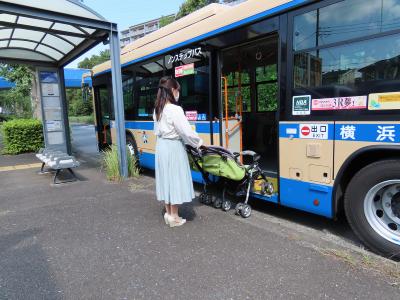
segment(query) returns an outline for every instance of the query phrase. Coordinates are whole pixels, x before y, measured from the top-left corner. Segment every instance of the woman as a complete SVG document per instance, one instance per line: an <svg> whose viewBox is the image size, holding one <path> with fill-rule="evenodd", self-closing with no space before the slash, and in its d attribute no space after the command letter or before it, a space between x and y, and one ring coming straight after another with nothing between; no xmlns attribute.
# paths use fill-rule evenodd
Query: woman
<svg viewBox="0 0 400 300"><path fill-rule="evenodd" d="M190 168L184 144L187 144L197 148L201 147L203 142L196 132L194 132L185 115L182 108L178 104L180 88L179 84L175 79L168 77L162 77L159 84L156 103L153 116L155 133L157 137L155 160L156 188L157 200L164 202L166 210L164 217L165 223L171 227L181 226L187 221L179 217L178 212L179 205L186 202L191 202L195 196L193 186Z"/></svg>

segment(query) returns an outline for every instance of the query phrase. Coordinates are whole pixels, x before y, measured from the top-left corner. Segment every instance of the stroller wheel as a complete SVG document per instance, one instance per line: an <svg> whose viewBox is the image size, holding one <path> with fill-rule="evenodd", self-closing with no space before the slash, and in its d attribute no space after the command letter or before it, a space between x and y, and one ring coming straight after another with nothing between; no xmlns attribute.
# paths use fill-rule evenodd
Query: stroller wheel
<svg viewBox="0 0 400 300"><path fill-rule="evenodd" d="M225 211L229 211L231 208L232 204L230 200L224 200L222 203L222 210Z"/></svg>
<svg viewBox="0 0 400 300"><path fill-rule="evenodd" d="M246 204L244 204L241 209L240 211L240 215L244 218L246 218L250 217L252 210L250 205Z"/></svg>
<svg viewBox="0 0 400 300"><path fill-rule="evenodd" d="M204 194L204 204L209 205L212 203L212 195L207 193L208 194Z"/></svg>
<svg viewBox="0 0 400 300"><path fill-rule="evenodd" d="M198 198L200 203L204 204L205 202L206 194L205 193L201 193Z"/></svg>
<svg viewBox="0 0 400 300"><path fill-rule="evenodd" d="M244 204L242 203L237 203L237 205L235 207L235 213L238 215L242 214L241 213L242 208Z"/></svg>
<svg viewBox="0 0 400 300"><path fill-rule="evenodd" d="M221 208L222 206L223 201L219 198L216 198L213 204L214 207L217 208Z"/></svg>

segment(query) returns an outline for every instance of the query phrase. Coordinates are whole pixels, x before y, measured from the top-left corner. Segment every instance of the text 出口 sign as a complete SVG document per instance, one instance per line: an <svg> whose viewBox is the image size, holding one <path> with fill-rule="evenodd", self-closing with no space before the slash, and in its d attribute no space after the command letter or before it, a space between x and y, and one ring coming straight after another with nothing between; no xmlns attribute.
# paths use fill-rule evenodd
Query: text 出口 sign
<svg viewBox="0 0 400 300"><path fill-rule="evenodd" d="M329 131L328 133L329 128L328 124L300 124L299 127L299 133L301 134L298 136L302 139L316 139L327 140Z"/></svg>

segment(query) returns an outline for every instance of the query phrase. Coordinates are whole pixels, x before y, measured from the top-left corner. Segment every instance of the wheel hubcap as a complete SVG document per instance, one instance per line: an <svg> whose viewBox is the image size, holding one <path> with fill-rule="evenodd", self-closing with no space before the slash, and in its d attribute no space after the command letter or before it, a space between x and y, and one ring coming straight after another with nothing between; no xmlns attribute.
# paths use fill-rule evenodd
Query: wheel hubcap
<svg viewBox="0 0 400 300"><path fill-rule="evenodd" d="M392 198L391 205L393 213L395 217L400 219L400 192L396 194L395 197Z"/></svg>
<svg viewBox="0 0 400 300"><path fill-rule="evenodd" d="M243 209L243 211L244 215L248 215L250 211L250 208L247 206L246 205Z"/></svg>
<svg viewBox="0 0 400 300"><path fill-rule="evenodd" d="M393 243L400 245L400 180L387 180L389 181L382 182L376 185L369 190L365 198L364 205L364 213L369 224L380 236Z"/></svg>
<svg viewBox="0 0 400 300"><path fill-rule="evenodd" d="M134 148L131 143L128 143L127 146L132 157L133 156L135 155L135 151Z"/></svg>

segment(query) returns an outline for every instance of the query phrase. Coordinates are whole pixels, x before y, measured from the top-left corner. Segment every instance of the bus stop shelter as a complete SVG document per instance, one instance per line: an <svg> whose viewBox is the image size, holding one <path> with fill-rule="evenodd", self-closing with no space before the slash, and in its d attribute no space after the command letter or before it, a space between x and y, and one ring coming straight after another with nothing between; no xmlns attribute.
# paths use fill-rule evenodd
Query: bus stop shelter
<svg viewBox="0 0 400 300"><path fill-rule="evenodd" d="M80 88L83 86L81 85L86 85L90 87L92 87L92 79L93 78L84 76L84 75L89 74L87 75L91 74L89 69L64 68L64 72L65 86L67 88ZM15 83L11 82L6 79L2 77L0 77L0 90L6 90L15 87Z"/></svg>
<svg viewBox="0 0 400 300"><path fill-rule="evenodd" d="M117 141L121 176L128 177L127 164L122 86L119 39L117 25L108 21L98 14L77 0L0 0L0 63L13 64L27 64L35 67L38 84L43 121L43 127L46 147L63 150L70 153L71 149L63 67L99 43L109 43L111 53L113 97L117 135Z"/></svg>

